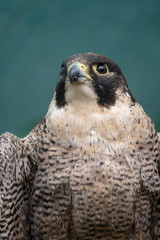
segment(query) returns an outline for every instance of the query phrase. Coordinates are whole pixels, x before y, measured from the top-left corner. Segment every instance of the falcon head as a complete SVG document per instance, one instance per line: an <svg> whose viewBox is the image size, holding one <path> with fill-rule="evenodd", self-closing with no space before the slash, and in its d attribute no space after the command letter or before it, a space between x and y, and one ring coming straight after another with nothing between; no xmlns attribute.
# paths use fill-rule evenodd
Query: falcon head
<svg viewBox="0 0 160 240"><path fill-rule="evenodd" d="M130 91L127 84L125 79L118 65L109 59L102 55L97 54L93 53L82 53L80 54L74 55L64 60L63 64L62 64L59 78L56 89L55 94L54 100L57 108L61 108L73 103L84 102L90 103L94 101L100 106L108 108L115 105L118 100L123 101L122 98L125 95L133 105L135 100Z"/></svg>

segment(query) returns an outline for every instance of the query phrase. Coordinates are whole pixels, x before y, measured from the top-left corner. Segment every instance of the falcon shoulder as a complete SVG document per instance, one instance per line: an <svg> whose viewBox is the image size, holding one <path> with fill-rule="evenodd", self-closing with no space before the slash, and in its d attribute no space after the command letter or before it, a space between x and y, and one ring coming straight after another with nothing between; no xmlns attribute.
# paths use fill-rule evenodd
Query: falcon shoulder
<svg viewBox="0 0 160 240"><path fill-rule="evenodd" d="M8 133L0 135L0 239L6 239L11 240L18 239L22 239L26 240L29 239L30 233L30 229L28 220L29 216L29 202L30 186L31 170L34 164L31 158L31 153L34 151L28 141L24 139L20 139L12 134Z"/></svg>

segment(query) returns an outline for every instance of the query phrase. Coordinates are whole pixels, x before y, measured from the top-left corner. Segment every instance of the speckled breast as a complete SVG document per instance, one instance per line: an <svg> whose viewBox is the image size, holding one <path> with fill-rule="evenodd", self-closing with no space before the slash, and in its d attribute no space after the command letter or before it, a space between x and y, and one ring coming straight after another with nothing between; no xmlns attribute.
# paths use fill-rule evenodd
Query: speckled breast
<svg viewBox="0 0 160 240"><path fill-rule="evenodd" d="M70 175L70 184L72 191L72 217L74 233L77 233L77 236L81 236L81 239L85 239L87 233L89 237L88 239L92 239L91 236L95 239L95 234L101 238L108 239L113 236L119 236L119 239L123 239L124 235L131 234L135 216L134 217L135 202L136 202L139 185L137 181L136 172L127 165L124 161L125 156L115 157L107 156L103 155L94 159L90 159L80 164L76 164Z"/></svg>
<svg viewBox="0 0 160 240"><path fill-rule="evenodd" d="M118 151L118 154L109 153L104 151L100 154L93 151L87 153L82 150L76 150L70 146L64 147L60 154L56 145L54 152L54 147L47 152L48 156L45 160L40 157L40 163L36 178L36 188L33 197L33 218L34 226L37 222L37 229L44 228L44 223L49 230L50 236L44 234L44 238L52 239L51 236L59 235L63 236L62 232L70 235L69 239L115 239L127 239L133 226L134 220L134 212L135 204L139 187L139 178L133 164L128 164L127 157L122 152ZM42 175L47 177L41 177ZM41 208L41 213L39 214Z"/></svg>

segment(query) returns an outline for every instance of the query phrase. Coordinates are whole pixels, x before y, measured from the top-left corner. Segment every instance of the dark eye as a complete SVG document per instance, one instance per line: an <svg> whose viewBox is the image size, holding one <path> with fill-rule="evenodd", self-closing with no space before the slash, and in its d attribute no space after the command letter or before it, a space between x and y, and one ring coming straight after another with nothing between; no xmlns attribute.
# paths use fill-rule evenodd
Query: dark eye
<svg viewBox="0 0 160 240"><path fill-rule="evenodd" d="M109 72L108 66L107 65L102 63L97 63L99 64L94 64L93 66L93 70L97 73L103 75L107 75Z"/></svg>
<svg viewBox="0 0 160 240"><path fill-rule="evenodd" d="M97 64L97 70L96 68L97 72L99 72L101 74L106 74L107 72L107 66L104 64Z"/></svg>

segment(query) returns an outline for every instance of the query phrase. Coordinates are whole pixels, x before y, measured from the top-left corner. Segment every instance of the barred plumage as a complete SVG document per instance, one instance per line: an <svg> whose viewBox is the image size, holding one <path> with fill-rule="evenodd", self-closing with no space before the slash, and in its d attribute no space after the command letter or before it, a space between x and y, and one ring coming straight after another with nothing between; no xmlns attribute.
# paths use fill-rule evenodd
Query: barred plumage
<svg viewBox="0 0 160 240"><path fill-rule="evenodd" d="M86 53L72 56L64 61L54 96L46 116L23 140L9 133L1 135L0 142L0 239L14 240L18 239L69 240L112 240L116 239L127 240L155 240L160 239L160 225L159 202L160 182L159 171L160 149L160 137L157 133L151 120L135 100L130 91L123 75L118 66L106 57L91 53Z"/></svg>

